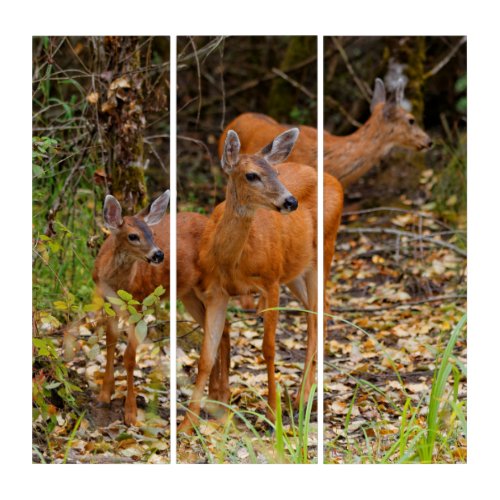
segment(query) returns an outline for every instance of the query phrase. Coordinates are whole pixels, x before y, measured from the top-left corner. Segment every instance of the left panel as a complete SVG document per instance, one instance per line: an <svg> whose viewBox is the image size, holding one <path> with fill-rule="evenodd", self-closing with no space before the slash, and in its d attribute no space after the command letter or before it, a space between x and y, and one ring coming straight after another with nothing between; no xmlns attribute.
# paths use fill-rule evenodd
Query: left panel
<svg viewBox="0 0 500 500"><path fill-rule="evenodd" d="M169 179L169 61L170 41L169 37L40 37L33 37L33 140L33 215L32 302L33 334L33 429L32 454L34 463L169 463L169 333L168 329L169 249L168 183Z"/></svg>

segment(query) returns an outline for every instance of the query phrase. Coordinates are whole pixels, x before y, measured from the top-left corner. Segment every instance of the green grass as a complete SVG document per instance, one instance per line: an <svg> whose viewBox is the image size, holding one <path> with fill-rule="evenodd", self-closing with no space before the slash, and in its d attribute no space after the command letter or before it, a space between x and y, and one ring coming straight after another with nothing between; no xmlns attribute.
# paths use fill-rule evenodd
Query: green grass
<svg viewBox="0 0 500 500"><path fill-rule="evenodd" d="M458 399L458 384L466 375L465 367L459 364L452 354L453 350L466 323L465 314L452 330L450 337L443 351L437 355L436 364L437 368L432 382L429 400L424 397L415 404L405 391L403 382L393 363L391 365L405 395L405 404L401 407L379 388L362 379L353 376L348 373L344 374L357 382L348 412L344 419L344 442L339 442L338 437L330 442L325 442L325 453L328 462L328 456L334 454L344 463L452 463L465 461L465 451L463 447L459 450L458 438L466 438L467 432L465 409L466 402ZM399 422L398 432L394 434L384 434L384 426L389 423L382 420L362 426L365 441L361 443L349 436L348 432L352 409L355 402L360 387L372 397L376 393L385 397L388 403L398 416ZM328 315L336 320L354 326L361 332L374 340L373 336L355 324L341 318ZM423 419L420 411L427 406L427 417ZM384 356L389 355L382 349Z"/></svg>
<svg viewBox="0 0 500 500"><path fill-rule="evenodd" d="M249 410L238 410L234 405L227 405L206 399L206 403L218 404L225 407L228 413L225 423L213 433L205 434L202 430L211 423L203 418L195 428L195 435L191 437L181 436L181 440L190 439L190 447L198 446L200 451L200 460L205 460L210 463L241 463L241 459L238 455L238 451L244 448L248 453L246 461L250 463L283 463L304 464L316 462L316 453L311 453L308 445L309 439L316 430L311 424L311 417L314 399L316 394L316 385L314 385L306 402L302 391L298 411L294 413L289 397L284 398L289 402L284 415L282 405L278 404L274 423L261 413ZM282 390L278 383L277 388L277 398L279 402L282 398ZM288 426L284 422L285 414L289 422ZM257 398L264 400L261 396L256 394Z"/></svg>

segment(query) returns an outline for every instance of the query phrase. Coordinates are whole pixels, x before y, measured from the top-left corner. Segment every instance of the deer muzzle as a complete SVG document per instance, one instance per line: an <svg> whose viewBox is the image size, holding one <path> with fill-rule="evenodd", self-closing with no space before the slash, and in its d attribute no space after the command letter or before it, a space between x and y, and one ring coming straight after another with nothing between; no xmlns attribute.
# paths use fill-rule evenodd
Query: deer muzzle
<svg viewBox="0 0 500 500"><path fill-rule="evenodd" d="M148 258L148 261L151 263L156 264L160 264L164 259L164 253L160 250L159 249L155 251L152 256Z"/></svg>

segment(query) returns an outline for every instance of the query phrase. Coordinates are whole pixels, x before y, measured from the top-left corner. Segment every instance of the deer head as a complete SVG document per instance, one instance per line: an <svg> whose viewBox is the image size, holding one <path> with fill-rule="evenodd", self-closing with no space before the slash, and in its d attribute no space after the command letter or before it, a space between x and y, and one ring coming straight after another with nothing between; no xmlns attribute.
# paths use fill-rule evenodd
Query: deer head
<svg viewBox="0 0 500 500"><path fill-rule="evenodd" d="M117 199L111 195L106 196L104 204L104 220L106 225L116 240L117 246L121 252L131 256L136 259L145 261L151 264L160 264L164 259L164 252L155 244L153 233L150 227L159 223L163 217L167 209L171 192L167 190L148 207L144 209L134 216L126 216L122 217L122 211L121 206Z"/></svg>
<svg viewBox="0 0 500 500"><path fill-rule="evenodd" d="M399 84L389 100L386 99L386 92L384 84L382 80L377 77L375 84L370 108L373 116L380 114L380 120L381 126L387 135L387 142L394 146L399 146L420 151L428 149L432 147L433 143L429 136L417 125L415 117L401 106L404 96L404 84Z"/></svg>
<svg viewBox="0 0 500 500"><path fill-rule="evenodd" d="M281 182L278 178L278 173L272 166L284 162L289 155L298 137L299 131L296 127L284 132L278 136L258 153L249 155L244 154L240 155L240 141L237 133L231 129L227 132L221 163L224 172L229 176L228 195L232 196L240 213L252 212L259 208L265 208L278 211L282 213L286 213L296 210L298 206L298 202Z"/></svg>

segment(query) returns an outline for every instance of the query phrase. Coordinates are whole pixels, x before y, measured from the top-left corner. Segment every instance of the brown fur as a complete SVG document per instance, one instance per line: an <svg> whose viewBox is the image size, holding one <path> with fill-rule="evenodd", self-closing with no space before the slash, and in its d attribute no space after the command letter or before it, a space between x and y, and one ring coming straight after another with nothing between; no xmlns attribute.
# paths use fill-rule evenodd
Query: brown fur
<svg viewBox="0 0 500 500"><path fill-rule="evenodd" d="M366 173L396 146L417 150L427 149L432 143L427 134L415 124L410 125L413 116L392 102L377 104L367 122L351 135L345 136L335 136L324 131L324 171L339 179L344 189ZM267 116L254 113L244 113L236 118L226 127L219 141L219 157L222 151L227 131L233 129L240 137L242 145L242 153L251 154L258 151L278 134L290 128L290 126L281 124ZM317 129L307 126L300 126L300 135L288 159L290 161L317 167Z"/></svg>
<svg viewBox="0 0 500 500"><path fill-rule="evenodd" d="M142 236L143 221L140 216L133 216L124 217L121 229L110 234L103 244L94 264L93 278L99 292L103 298L122 289L132 294L134 298L141 301L161 284L168 292L170 284L169 245L170 234L169 215L165 215L157 225L151 226L152 240L148 244L148 238L142 238L140 247L131 245L128 240L128 234L133 232ZM198 264L198 246L208 218L197 213L183 213L177 215L177 291L179 299L183 301L195 319L203 325L203 311L201 302L193 295L193 290L200 278L200 270ZM106 331L107 343L107 353L106 370L99 400L108 404L114 391L114 356L118 333L116 318L109 318ZM136 422L137 409L133 387L133 370L135 366L135 354L137 343L132 326L128 333L128 344L124 360L127 370L128 385L125 406L125 422L130 425ZM158 246L164 253L164 259L160 265L153 265L144 261L143 257L148 251L152 243ZM214 398L227 399L227 383L223 383L226 371L222 371L222 383L211 382L211 392ZM226 366L223 362L221 370Z"/></svg>
<svg viewBox="0 0 500 500"><path fill-rule="evenodd" d="M200 244L199 264L202 272L197 292L206 306L205 330L196 383L189 409L179 431L189 432L197 420L200 410L200 402L206 382L214 364L215 353L218 347L229 296L258 292L262 294L265 308L278 306L280 282L290 286L303 279L306 289L303 293L310 308L316 310L317 251L316 225L317 195L317 177L315 169L304 165L289 163L276 165L277 179L298 201L298 209L288 214L276 212L277 202L283 194L273 175L263 166L259 155L242 155L229 177L225 201L216 207L208 222ZM342 208L343 189L335 178L324 175L325 203L325 267L330 265ZM268 371L268 398L272 419L276 406L276 398L274 372L274 338L278 315L277 311L266 311L264 315L264 336L263 349ZM308 314L308 341L306 364L309 368L303 381L306 399L315 376L316 348L317 344L316 317ZM245 174L258 172L264 186L261 192L245 181Z"/></svg>

